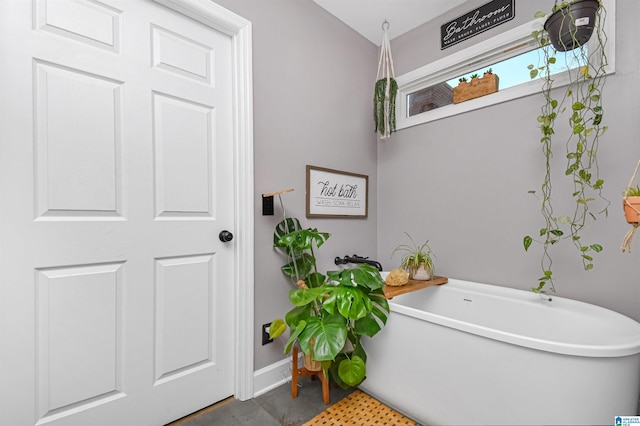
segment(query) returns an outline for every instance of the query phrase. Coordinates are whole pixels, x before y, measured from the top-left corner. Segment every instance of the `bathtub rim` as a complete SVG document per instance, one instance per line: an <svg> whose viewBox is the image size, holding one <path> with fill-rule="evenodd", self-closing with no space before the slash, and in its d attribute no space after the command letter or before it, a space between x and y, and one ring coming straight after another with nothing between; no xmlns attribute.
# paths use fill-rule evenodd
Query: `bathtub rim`
<svg viewBox="0 0 640 426"><path fill-rule="evenodd" d="M615 344L586 344L566 343L555 340L536 338L475 324L411 307L400 303L404 299L408 299L417 293L408 293L389 300L390 310L399 314L491 339L528 348L564 355L599 358L597 357L608 358L631 356L640 353L640 332L627 342ZM501 293L532 294L525 302L535 302L538 296L523 290L490 284L480 283L454 278L449 278L449 283L443 285L480 293L482 286L488 286L497 291L495 297L505 297ZM561 303L580 306L587 305L590 309L603 310L619 318L623 321L631 321L638 325L640 331L640 323L629 317L610 309L589 303L553 295L554 301L550 302L545 301L540 298L540 303Z"/></svg>

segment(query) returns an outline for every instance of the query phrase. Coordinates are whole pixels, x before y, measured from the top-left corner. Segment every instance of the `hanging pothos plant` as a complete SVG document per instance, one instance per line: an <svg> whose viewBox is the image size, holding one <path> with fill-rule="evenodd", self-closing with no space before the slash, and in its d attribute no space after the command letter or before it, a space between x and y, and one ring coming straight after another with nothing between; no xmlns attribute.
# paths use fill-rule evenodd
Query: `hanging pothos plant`
<svg viewBox="0 0 640 426"><path fill-rule="evenodd" d="M598 242L587 242L581 237L585 228L600 215L606 215L609 202L601 195L604 183L598 167L598 150L601 136L608 130L603 121L604 113L602 101L602 92L606 75L607 58L604 49L607 39L603 29L606 16L606 11L599 0L575 0L555 5L545 25L545 29L533 32L532 36L541 48L541 65L537 67L529 64L530 78L539 78L543 81L542 92L544 101L538 118L541 134L540 141L545 163L545 174L541 187L541 212L544 219L544 227L540 229L538 237L525 236L523 242L526 251L534 241L542 245L541 269L542 274L532 291L545 294L549 291L555 292L550 247L563 241L569 241L574 245L586 271L593 269L594 255L604 250ZM557 154L556 128L569 124L569 135L565 142L565 165L562 171L572 182L573 209L558 213L551 201L561 199L556 192L552 193L552 162L555 147ZM586 2L595 3L596 7L593 36L594 42L588 46L577 26L565 31L561 39L562 47L556 48L551 43L548 23L553 19L568 23L578 22L571 9L577 6L584 7ZM570 82L565 88L555 90L555 84L558 51L565 51L566 67ZM536 18L545 17L545 13L537 12Z"/></svg>

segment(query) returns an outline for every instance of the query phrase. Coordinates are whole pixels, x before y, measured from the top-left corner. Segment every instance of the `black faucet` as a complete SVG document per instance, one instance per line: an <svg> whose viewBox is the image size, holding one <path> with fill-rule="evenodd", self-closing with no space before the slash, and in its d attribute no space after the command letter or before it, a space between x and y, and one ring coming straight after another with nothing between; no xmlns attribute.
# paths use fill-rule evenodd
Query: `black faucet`
<svg viewBox="0 0 640 426"><path fill-rule="evenodd" d="M344 256L343 258L337 257L334 260L335 264L338 265L352 263L360 264L365 263L376 267L379 271L383 270L381 263L375 260L371 260L367 257L362 257L355 254L352 256Z"/></svg>

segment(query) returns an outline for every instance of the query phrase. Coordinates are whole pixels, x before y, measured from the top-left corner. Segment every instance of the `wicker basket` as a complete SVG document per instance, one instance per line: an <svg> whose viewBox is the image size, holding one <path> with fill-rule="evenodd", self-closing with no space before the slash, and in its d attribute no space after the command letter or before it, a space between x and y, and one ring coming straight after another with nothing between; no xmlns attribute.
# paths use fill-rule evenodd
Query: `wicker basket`
<svg viewBox="0 0 640 426"><path fill-rule="evenodd" d="M304 353L304 366L308 371L312 371L314 372L322 370L322 363L313 359L313 348L315 344L315 337L311 338L309 346L310 352L309 354Z"/></svg>

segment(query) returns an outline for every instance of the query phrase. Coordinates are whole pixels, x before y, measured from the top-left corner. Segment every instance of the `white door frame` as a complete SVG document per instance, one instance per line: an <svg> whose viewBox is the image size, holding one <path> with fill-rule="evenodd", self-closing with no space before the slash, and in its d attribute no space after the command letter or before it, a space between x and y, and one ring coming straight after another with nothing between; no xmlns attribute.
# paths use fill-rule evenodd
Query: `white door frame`
<svg viewBox="0 0 640 426"><path fill-rule="evenodd" d="M213 28L231 37L233 87L232 91L233 119L234 168L236 186L234 195L235 211L234 225L235 273L234 291L234 396L241 401L253 398L254 281L254 210L253 195L254 191L253 154L253 103L252 72L252 26L251 22L216 4L209 0L153 0L159 3Z"/></svg>

